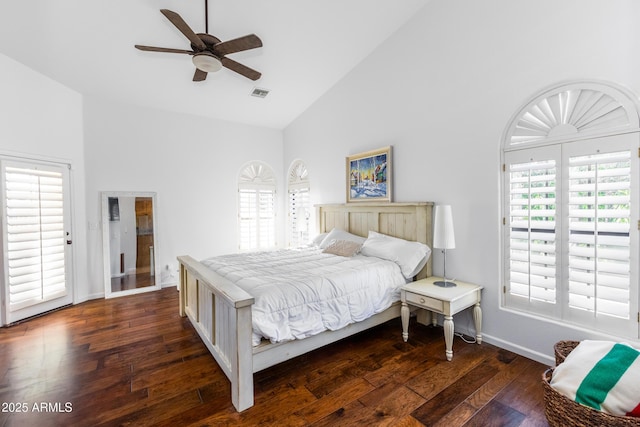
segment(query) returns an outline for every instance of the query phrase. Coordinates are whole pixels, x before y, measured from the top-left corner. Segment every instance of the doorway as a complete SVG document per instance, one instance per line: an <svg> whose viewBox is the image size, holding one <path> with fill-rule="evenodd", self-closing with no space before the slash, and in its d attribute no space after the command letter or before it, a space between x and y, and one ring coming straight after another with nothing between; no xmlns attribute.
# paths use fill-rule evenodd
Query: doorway
<svg viewBox="0 0 640 427"><path fill-rule="evenodd" d="M2 248L3 262L2 289L3 309L2 324L8 324L64 306L72 303L72 246L70 205L69 166L65 164L43 163L2 159L0 163L2 187Z"/></svg>

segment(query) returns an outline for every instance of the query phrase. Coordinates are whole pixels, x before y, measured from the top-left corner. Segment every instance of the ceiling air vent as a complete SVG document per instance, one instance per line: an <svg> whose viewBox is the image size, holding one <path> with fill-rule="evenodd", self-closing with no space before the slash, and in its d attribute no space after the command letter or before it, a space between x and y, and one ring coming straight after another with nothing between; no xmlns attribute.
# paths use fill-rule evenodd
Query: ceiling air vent
<svg viewBox="0 0 640 427"><path fill-rule="evenodd" d="M269 93L269 91L270 90L261 88L255 87L251 93L251 97L252 96L260 98L265 98Z"/></svg>

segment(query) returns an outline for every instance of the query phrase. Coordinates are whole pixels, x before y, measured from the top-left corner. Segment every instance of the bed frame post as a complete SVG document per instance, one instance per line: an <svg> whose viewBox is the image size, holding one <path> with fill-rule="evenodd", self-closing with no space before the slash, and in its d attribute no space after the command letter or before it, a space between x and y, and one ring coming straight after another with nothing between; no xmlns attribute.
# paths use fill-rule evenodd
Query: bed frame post
<svg viewBox="0 0 640 427"><path fill-rule="evenodd" d="M252 328L251 306L246 306L236 309L235 327L236 335L236 345L237 351L235 354L235 369L231 369L234 373L235 378L231 380L231 386L232 402L237 411L241 412L254 405L253 372Z"/></svg>
<svg viewBox="0 0 640 427"><path fill-rule="evenodd" d="M254 401L253 390L253 373L252 316L251 309L254 299L242 289L188 256L179 256L178 260L180 264L180 315L188 317L201 339L231 383L231 391L232 403L239 412L253 406Z"/></svg>
<svg viewBox="0 0 640 427"><path fill-rule="evenodd" d="M187 274L185 266L180 262L179 279L179 285L178 289L179 293L179 313L180 317L186 317L185 307L186 285L186 274Z"/></svg>

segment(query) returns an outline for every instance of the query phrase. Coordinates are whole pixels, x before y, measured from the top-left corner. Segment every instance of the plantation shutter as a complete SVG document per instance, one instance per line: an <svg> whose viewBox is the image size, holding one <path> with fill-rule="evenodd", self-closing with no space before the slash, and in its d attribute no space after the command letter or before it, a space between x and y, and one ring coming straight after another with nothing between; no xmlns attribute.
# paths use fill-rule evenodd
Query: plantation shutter
<svg viewBox="0 0 640 427"><path fill-rule="evenodd" d="M537 148L518 150L505 153L505 273L505 302L507 306L525 309L603 331L631 336L637 335L638 289L638 230L636 225L639 210L633 201L638 189L637 135L619 135Z"/></svg>
<svg viewBox="0 0 640 427"><path fill-rule="evenodd" d="M586 310L594 313L629 319L630 261L630 151L569 158L569 303L570 307Z"/></svg>
<svg viewBox="0 0 640 427"><path fill-rule="evenodd" d="M67 295L65 255L64 184L62 172L43 168L33 168L4 166L5 243L6 283L8 298L7 304L9 311L14 311Z"/></svg>
<svg viewBox="0 0 640 427"><path fill-rule="evenodd" d="M252 249L257 247L257 224L256 217L257 209L256 190L246 189L239 189L239 213L240 249L245 250Z"/></svg>
<svg viewBox="0 0 640 427"><path fill-rule="evenodd" d="M551 150L547 157L538 155L538 159L521 154L511 154L512 161L505 167L508 181L506 188L508 192L506 199L508 204L506 208L508 229L507 237L508 259L507 271L508 281L508 290L507 297L512 304L523 306L542 305L539 309L548 312L554 310L553 306L556 302L556 274L559 262L557 195L556 187L558 168L557 153Z"/></svg>
<svg viewBox="0 0 640 427"><path fill-rule="evenodd" d="M294 247L299 246L309 241L309 235L310 197L309 188L301 188L297 189L289 190L289 208L290 230L289 245Z"/></svg>
<svg viewBox="0 0 640 427"><path fill-rule="evenodd" d="M269 166L261 162L250 162L241 169L238 186L239 250L247 250L266 249L275 247L276 219L276 183L273 172Z"/></svg>
<svg viewBox="0 0 640 427"><path fill-rule="evenodd" d="M258 190L257 193L259 208L259 237L258 248L269 248L275 246L275 191L271 190Z"/></svg>
<svg viewBox="0 0 640 427"><path fill-rule="evenodd" d="M239 196L240 247L241 250L263 249L275 246L275 191L271 190L257 189L239 189Z"/></svg>
<svg viewBox="0 0 640 427"><path fill-rule="evenodd" d="M575 322L626 336L637 333L638 291L638 225L637 193L638 189L638 160L637 135L621 135L596 141L567 144L565 148L567 205L566 237L567 243L566 275L568 284L566 318Z"/></svg>

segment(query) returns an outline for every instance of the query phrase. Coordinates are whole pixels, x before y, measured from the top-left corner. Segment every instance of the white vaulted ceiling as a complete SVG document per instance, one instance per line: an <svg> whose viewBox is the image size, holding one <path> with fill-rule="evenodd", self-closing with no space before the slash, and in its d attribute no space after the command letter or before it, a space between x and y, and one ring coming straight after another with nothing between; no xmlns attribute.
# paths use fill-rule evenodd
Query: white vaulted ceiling
<svg viewBox="0 0 640 427"><path fill-rule="evenodd" d="M417 12L428 0L209 0L209 32L224 41L255 32L263 41L263 48L233 54L229 57L261 72L263 77L255 82L226 69L208 76L206 82L192 83L194 68L189 55L138 51L133 44L183 49L190 49L188 40L158 11L164 8L177 12L196 33L205 32L204 0L3 0L0 4L0 52L85 95L106 98L137 105L280 129L285 127ZM271 92L263 99L249 96L255 86Z"/></svg>

